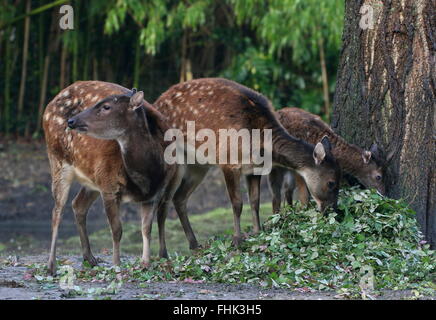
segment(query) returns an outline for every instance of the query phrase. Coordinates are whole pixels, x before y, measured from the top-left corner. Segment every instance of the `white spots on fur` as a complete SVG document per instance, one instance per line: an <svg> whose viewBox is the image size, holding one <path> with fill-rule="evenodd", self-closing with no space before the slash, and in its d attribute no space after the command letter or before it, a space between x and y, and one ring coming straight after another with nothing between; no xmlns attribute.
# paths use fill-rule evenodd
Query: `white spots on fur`
<svg viewBox="0 0 436 320"><path fill-rule="evenodd" d="M72 101L70 100L66 100L68 101L65 101L64 105L67 107L71 106L72 105Z"/></svg>
<svg viewBox="0 0 436 320"><path fill-rule="evenodd" d="M182 94L182 92L177 92L175 96L176 97L180 97Z"/></svg>
<svg viewBox="0 0 436 320"><path fill-rule="evenodd" d="M214 91L212 90L208 92L208 95L213 95L214 93Z"/></svg>
<svg viewBox="0 0 436 320"><path fill-rule="evenodd" d="M51 115L50 111L49 113L48 111L44 116L44 120L47 121L50 119Z"/></svg>
<svg viewBox="0 0 436 320"><path fill-rule="evenodd" d="M85 98L86 100L90 100L92 96L90 93L88 93Z"/></svg>
<svg viewBox="0 0 436 320"><path fill-rule="evenodd" d="M94 96L91 101L94 102L98 101L99 99L100 101L100 97L97 95L98 96Z"/></svg>
<svg viewBox="0 0 436 320"><path fill-rule="evenodd" d="M73 105L76 106L80 104L79 102L79 98L76 97L73 101Z"/></svg>
<svg viewBox="0 0 436 320"><path fill-rule="evenodd" d="M198 110L196 109L194 109L193 112L194 115L197 115L198 114Z"/></svg>
<svg viewBox="0 0 436 320"><path fill-rule="evenodd" d="M63 92L62 95L64 97L69 97L70 96L70 92L71 91L67 90Z"/></svg>
<svg viewBox="0 0 436 320"><path fill-rule="evenodd" d="M63 125L65 122L63 118L58 116L53 119L60 125Z"/></svg>
<svg viewBox="0 0 436 320"><path fill-rule="evenodd" d="M79 90L79 94L83 94L84 93L84 89L83 88Z"/></svg>

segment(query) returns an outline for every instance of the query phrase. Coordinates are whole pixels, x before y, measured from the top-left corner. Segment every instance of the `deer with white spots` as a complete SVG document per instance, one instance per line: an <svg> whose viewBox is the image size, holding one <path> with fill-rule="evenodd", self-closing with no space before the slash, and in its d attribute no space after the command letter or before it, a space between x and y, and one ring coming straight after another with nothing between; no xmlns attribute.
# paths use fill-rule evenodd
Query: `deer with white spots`
<svg viewBox="0 0 436 320"><path fill-rule="evenodd" d="M303 139L311 143L318 141L322 137L327 136L334 146L332 152L344 173L348 174L358 179L365 187L374 188L381 194L385 194L384 178L383 174L387 165L392 157L392 154L385 156L375 143L371 145L370 150L365 150L355 145L346 142L342 137L338 135L318 116L298 108L283 108L276 112L277 118L286 130L298 138ZM274 167L269 176L269 181L270 189L273 195L273 211L276 212L280 211L282 191L284 191L285 197L288 204L292 206L293 195L293 191L296 190L300 201L304 204L308 204L309 196L304 180L296 173L281 167Z"/></svg>
<svg viewBox="0 0 436 320"><path fill-rule="evenodd" d="M326 137L314 145L305 142L292 136L285 130L277 119L269 101L262 95L244 86L229 80L217 78L198 79L175 85L160 96L154 105L166 118L171 126L179 129L187 136L187 121L195 121L195 126L199 128L209 128L218 138L220 129L249 129L272 130L272 155L274 163L295 171L303 178L318 205L319 210L323 211L330 206L336 206L340 176L340 169L330 151L330 143ZM229 197L232 203L234 218L234 230L233 241L236 246L241 242L240 216L242 211L242 201L240 193L240 175L246 175L253 216L254 232L258 233L260 229L259 212L259 188L261 175L253 175L254 164L218 164L223 171ZM187 202L189 197L201 182L211 166L197 163L188 167L182 182L174 195L173 202L187 234L191 248L197 246L187 218ZM197 150L200 144L197 140L195 147ZM221 142L217 141L217 150Z"/></svg>
<svg viewBox="0 0 436 320"><path fill-rule="evenodd" d="M169 142L164 142L164 133L168 128L162 115L143 99L143 93L129 90L115 84L96 81L86 81L75 83L63 90L48 104L43 117L43 123L52 177L52 191L55 203L52 215L52 238L48 269L54 275L56 268L56 242L63 209L67 199L71 183L76 180L83 186L73 201L73 208L80 237L84 260L93 265L97 265L97 259L92 254L86 228L86 216L89 208L96 198L101 195L112 233L113 243L113 264L120 264L120 243L122 231L119 209L121 201L134 201L141 204L143 248L142 262L147 265L150 258L150 236L153 217L157 214L159 230L160 257L167 257L164 232L164 224L169 202L181 179L179 167L167 164L163 157L164 150Z"/></svg>

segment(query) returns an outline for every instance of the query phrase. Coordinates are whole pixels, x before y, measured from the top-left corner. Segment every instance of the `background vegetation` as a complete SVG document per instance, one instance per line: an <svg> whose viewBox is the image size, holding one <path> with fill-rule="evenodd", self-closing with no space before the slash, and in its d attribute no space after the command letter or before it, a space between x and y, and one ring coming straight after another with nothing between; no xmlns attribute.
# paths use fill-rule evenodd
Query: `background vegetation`
<svg viewBox="0 0 436 320"><path fill-rule="evenodd" d="M328 118L330 111L330 98L333 93L343 24L344 4L342 0L317 1L313 0L187 0L183 1L167 0L48 1L44 0L0 0L0 134L31 137L41 135L40 116L49 100L63 88L75 81L95 79L119 83L127 87L135 86L145 91L148 101L153 101L172 84L192 78L222 76L238 81L263 93L273 101L276 108L284 106L298 106ZM71 4L74 9L74 30L60 30L60 4Z"/></svg>

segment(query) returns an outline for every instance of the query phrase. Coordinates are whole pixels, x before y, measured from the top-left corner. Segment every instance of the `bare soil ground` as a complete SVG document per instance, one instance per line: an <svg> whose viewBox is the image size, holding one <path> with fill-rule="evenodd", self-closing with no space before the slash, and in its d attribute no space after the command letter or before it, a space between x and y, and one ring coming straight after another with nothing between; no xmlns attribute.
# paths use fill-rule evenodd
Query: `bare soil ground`
<svg viewBox="0 0 436 320"><path fill-rule="evenodd" d="M73 294L68 290L62 290L58 282L48 283L39 282L34 278L29 277L33 263L46 263L47 255L28 255L20 258L14 257L0 257L0 300L26 300L33 299L44 300L111 299L115 300L162 299L176 300L180 299L187 300L298 300L326 300L343 299L348 297L339 295L335 291L326 292L322 291L304 292L293 290L264 288L254 285L240 284L202 283L172 282L126 282L113 294L95 292L90 294L90 289L104 288L108 286L108 282L75 281L74 285L79 286L84 293L81 295ZM409 291L385 291L373 298L381 300L415 299L414 294ZM81 268L81 258L68 256L59 256L60 260L67 259L76 270ZM102 255L98 257L105 261L110 261L111 257ZM436 299L436 297L420 297L420 299ZM103 262L102 265L110 266L109 262ZM124 259L133 259L133 257L124 257Z"/></svg>

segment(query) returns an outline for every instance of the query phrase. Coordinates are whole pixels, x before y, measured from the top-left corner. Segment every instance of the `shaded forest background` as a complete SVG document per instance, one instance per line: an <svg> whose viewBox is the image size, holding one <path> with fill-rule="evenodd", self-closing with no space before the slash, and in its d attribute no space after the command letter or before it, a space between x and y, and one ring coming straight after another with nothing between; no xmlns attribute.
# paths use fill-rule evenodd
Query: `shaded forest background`
<svg viewBox="0 0 436 320"><path fill-rule="evenodd" d="M245 0L192 0L178 1L166 0L94 1L0 0L0 135L11 137L25 136L37 138L41 136L41 115L46 105L61 89L78 80L100 80L118 83L127 87L137 87L145 92L147 100L152 102L172 84L193 78L222 76L244 84L261 92L273 101L275 107L296 106L321 115L328 121L339 59L344 15L344 2L340 0L319 1L315 0ZM74 30L62 30L58 25L62 15L58 10L62 4L70 4L74 9Z"/></svg>

